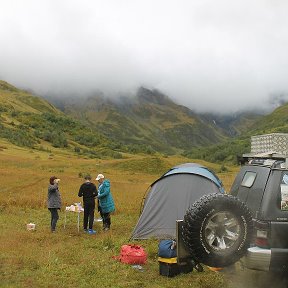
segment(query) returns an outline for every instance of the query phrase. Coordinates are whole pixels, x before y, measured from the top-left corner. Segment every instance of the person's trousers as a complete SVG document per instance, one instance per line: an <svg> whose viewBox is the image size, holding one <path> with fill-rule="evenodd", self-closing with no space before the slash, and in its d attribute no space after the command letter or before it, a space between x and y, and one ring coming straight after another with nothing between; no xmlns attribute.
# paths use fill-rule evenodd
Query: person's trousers
<svg viewBox="0 0 288 288"><path fill-rule="evenodd" d="M58 212L58 208L48 208L51 214L51 231L55 231L56 229L56 225L59 218Z"/></svg>
<svg viewBox="0 0 288 288"><path fill-rule="evenodd" d="M86 231L87 229L88 223L89 221L89 229L93 229L94 216L95 206L95 201L91 202L84 202L84 214L83 227Z"/></svg>
<svg viewBox="0 0 288 288"><path fill-rule="evenodd" d="M103 223L103 228L110 228L111 222L111 220L110 213L104 213L100 212L100 214L103 220L102 219Z"/></svg>

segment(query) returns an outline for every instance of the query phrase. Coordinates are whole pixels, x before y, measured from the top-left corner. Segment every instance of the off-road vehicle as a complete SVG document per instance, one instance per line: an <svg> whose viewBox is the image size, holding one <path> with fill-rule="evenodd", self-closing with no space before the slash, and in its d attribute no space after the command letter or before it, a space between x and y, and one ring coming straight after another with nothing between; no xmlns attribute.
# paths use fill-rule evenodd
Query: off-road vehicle
<svg viewBox="0 0 288 288"><path fill-rule="evenodd" d="M181 251L181 242L197 262L216 267L224 267L232 264L240 259L247 268L266 271L284 272L288 273L288 160L285 156L273 153L255 155L244 155L243 159L245 163L236 177L229 194L221 194L221 193L206 195L192 205L186 214L178 230L179 253L187 257L188 253Z"/></svg>
<svg viewBox="0 0 288 288"><path fill-rule="evenodd" d="M268 271L288 271L288 160L280 155L272 154L270 155L260 155L256 157L247 156L248 163L244 165L236 177L231 189L230 194L235 196L247 205L253 218L253 236L247 253L243 260L246 267L253 269Z"/></svg>

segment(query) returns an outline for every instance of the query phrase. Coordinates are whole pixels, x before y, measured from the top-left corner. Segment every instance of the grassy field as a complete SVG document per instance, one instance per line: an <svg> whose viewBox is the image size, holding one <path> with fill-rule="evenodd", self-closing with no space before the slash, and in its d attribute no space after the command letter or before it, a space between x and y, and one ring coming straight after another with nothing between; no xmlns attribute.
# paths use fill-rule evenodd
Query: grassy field
<svg viewBox="0 0 288 288"><path fill-rule="evenodd" d="M227 281L221 273L210 271L206 266L203 273L194 272L172 278L166 278L159 275L159 268L157 260L157 241L153 240L136 242L143 246L148 254L148 260L142 271L116 261L113 257L118 255L121 245L134 242L129 242L129 238L139 216L140 205L145 192L149 185L168 169L174 165L191 161L181 157L132 156L119 160L96 160L79 158L61 151L46 152L33 150L26 150L4 142L0 142L0 245L0 287L137 287L202 287L206 288L219 287L228 287ZM112 228L110 232L102 233L100 224L96 223L95 227L98 233L92 236L77 231L77 222L76 215L72 213L67 214L66 230L63 226L65 215L64 208L61 212L56 233L51 234L49 228L50 214L46 207L47 186L49 177L55 175L61 179L60 188L64 207L80 201L77 195L79 187L83 180L81 176L89 172L94 178L99 173L103 173L111 180L112 190L117 209L112 216ZM222 179L226 190L229 190L238 167L229 168L229 172L217 175ZM36 231L26 231L26 224L31 222L36 223L37 227ZM220 168L219 165L202 163L218 172Z"/></svg>

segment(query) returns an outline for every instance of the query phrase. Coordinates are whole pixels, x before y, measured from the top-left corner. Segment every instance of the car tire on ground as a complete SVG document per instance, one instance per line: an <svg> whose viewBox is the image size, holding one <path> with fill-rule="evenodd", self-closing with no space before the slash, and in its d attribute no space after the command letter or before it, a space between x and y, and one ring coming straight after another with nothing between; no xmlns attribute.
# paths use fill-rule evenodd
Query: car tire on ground
<svg viewBox="0 0 288 288"><path fill-rule="evenodd" d="M212 267L223 267L228 266L238 261L246 252L249 246L252 235L252 217L246 205L235 197L231 195L217 193L203 196L188 209L184 217L182 237L185 244L193 257L199 262Z"/></svg>

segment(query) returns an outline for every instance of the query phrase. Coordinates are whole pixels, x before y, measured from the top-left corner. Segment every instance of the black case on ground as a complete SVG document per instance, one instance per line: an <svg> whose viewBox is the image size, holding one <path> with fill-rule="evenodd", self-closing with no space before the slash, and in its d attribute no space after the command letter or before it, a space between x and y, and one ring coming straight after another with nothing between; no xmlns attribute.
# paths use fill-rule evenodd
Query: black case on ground
<svg viewBox="0 0 288 288"><path fill-rule="evenodd" d="M180 274L181 273L189 273L193 271L193 267L192 263L188 263L186 264L180 265L176 263L170 263L160 262L159 260L159 274L163 276L169 277L173 277Z"/></svg>

